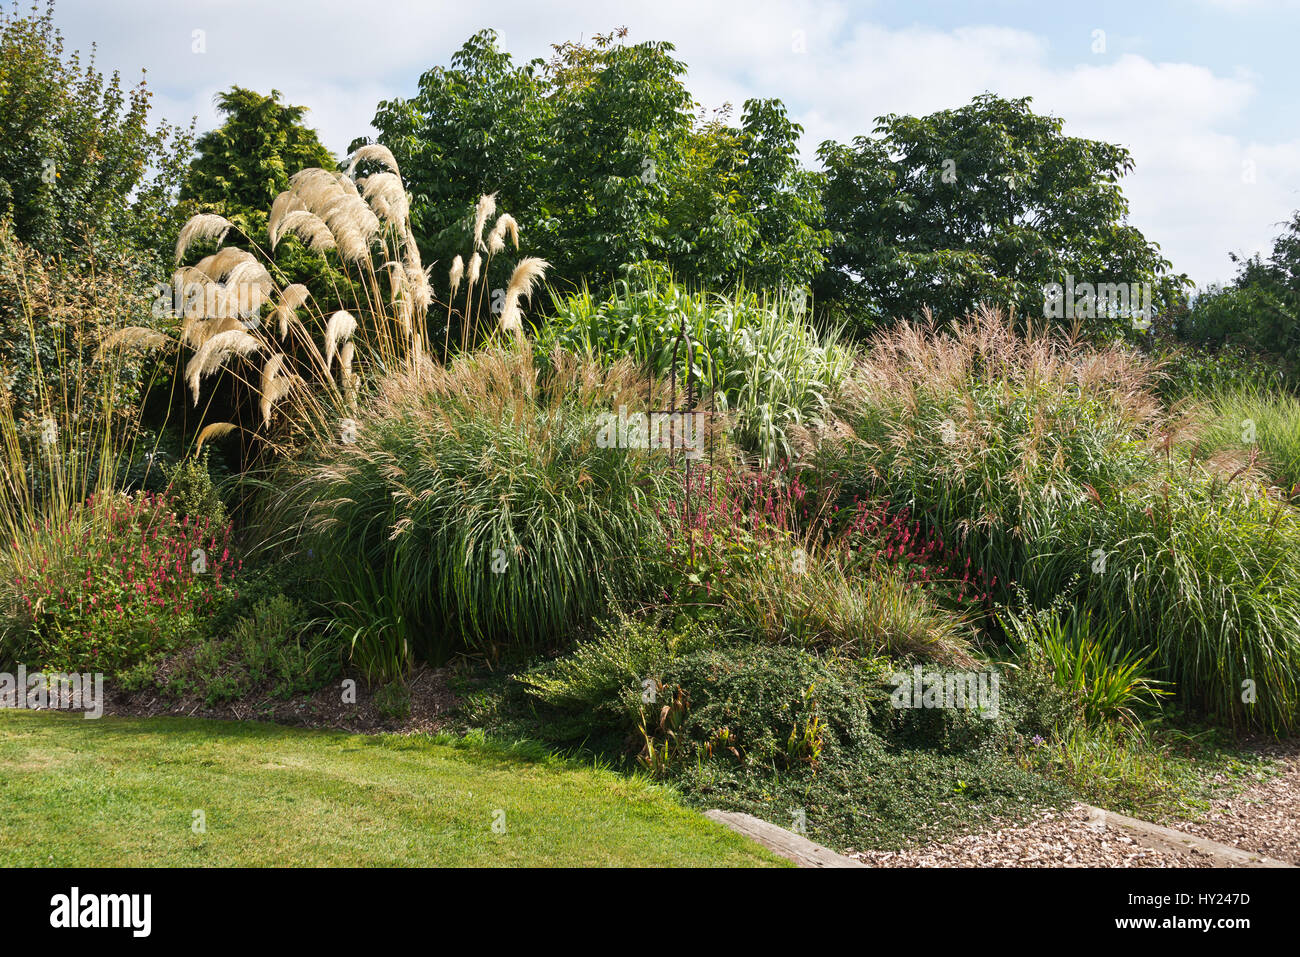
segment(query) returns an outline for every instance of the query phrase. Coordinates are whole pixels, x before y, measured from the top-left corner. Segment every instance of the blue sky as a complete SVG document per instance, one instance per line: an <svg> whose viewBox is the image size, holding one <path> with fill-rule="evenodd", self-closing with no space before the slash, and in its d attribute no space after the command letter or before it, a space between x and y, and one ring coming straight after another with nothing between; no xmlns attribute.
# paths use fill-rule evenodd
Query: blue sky
<svg viewBox="0 0 1300 957"><path fill-rule="evenodd" d="M1038 108L1065 118L1067 132L1121 143L1133 151L1138 167L1125 182L1135 224L1200 285L1232 277L1229 254L1267 250L1281 223L1300 203L1300 0L1173 0L1068 4L1011 0L962 3L847 2L843 0L560 0L552 3L301 0L58 0L55 17L71 45L84 49L97 42L100 65L132 76L147 67L159 112L176 121L198 115L200 129L213 126L212 94L233 84L283 91L289 101L307 106L327 145L340 153L354 136L367 134L377 100L411 92L421 72L448 59L470 34L485 25L497 29L510 53L525 58L547 54L550 44L627 25L631 40L670 39L690 68L689 87L705 107L755 96L779 96L806 130L804 152L810 159L818 141L870 132L875 117L886 112L922 113L961 105L985 89L1008 96L1032 95ZM204 52L195 52L195 31L202 30Z"/></svg>

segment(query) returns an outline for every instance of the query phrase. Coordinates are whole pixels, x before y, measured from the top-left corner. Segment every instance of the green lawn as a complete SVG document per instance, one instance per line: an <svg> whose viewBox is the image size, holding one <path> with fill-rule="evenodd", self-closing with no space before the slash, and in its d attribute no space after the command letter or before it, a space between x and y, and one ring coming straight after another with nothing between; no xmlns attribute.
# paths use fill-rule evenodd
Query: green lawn
<svg viewBox="0 0 1300 957"><path fill-rule="evenodd" d="M287 865L398 866L748 866L783 864L764 849L676 803L670 794L641 780L478 743L298 730L269 725L172 718L86 720L79 715L0 710L0 864L11 866ZM193 832L195 810L206 816L206 833Z"/></svg>

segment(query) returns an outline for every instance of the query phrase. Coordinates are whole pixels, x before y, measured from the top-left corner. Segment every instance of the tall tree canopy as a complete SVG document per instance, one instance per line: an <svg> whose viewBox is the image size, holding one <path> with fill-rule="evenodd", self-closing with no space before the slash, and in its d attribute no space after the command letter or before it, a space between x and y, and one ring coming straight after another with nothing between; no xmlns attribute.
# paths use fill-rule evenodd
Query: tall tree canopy
<svg viewBox="0 0 1300 957"><path fill-rule="evenodd" d="M1257 254L1249 258L1231 257L1238 265L1238 275L1226 288L1211 288L1197 297L1190 311L1181 321L1178 331L1191 342L1214 347L1227 345L1238 346L1278 358L1283 368L1293 378L1300 377L1300 210L1284 226L1267 258Z"/></svg>
<svg viewBox="0 0 1300 957"><path fill-rule="evenodd" d="M236 86L215 96L217 110L224 118L222 125L200 137L181 192L181 199L203 203L228 218L259 210L264 217L276 195L288 187L288 177L304 167L334 168L336 160L321 143L316 132L303 123L307 108L280 102L281 92L273 89L268 96Z"/></svg>
<svg viewBox="0 0 1300 957"><path fill-rule="evenodd" d="M96 69L93 56L84 65L78 53L66 54L61 34L53 25L53 0L43 11L25 15L0 9L0 181L0 216L11 218L16 238L42 255L84 256L103 248L115 254L130 249L159 252L172 223L175 194L188 154L192 132L164 123L150 126L150 93L144 81L125 89L117 72L107 77Z"/></svg>
<svg viewBox="0 0 1300 957"><path fill-rule="evenodd" d="M1157 310L1177 295L1187 278L1172 275L1157 246L1127 223L1128 205L1118 181L1134 167L1131 155L1121 146L1064 135L1061 119L1032 113L1029 98L1009 100L985 93L964 107L920 117L889 115L879 118L874 137L858 137L849 145L825 141L818 151L829 177L823 199L834 240L828 251L829 266L816 285L820 301L838 314L864 325L917 315L927 306L942 318L957 318L982 301L1013 307L1034 319L1044 315L1044 286L1055 283L1151 283ZM1090 317L1082 323L1094 334L1122 333L1124 317Z"/></svg>
<svg viewBox="0 0 1300 957"><path fill-rule="evenodd" d="M196 212L214 212L230 220L245 237L269 255L268 216L275 197L288 188L290 175L308 167L335 169L338 161L320 141L316 131L305 125L306 107L282 103L278 89L266 95L237 86L216 95L215 102L223 121L219 127L200 136L181 191L181 208L187 217ZM279 269L281 283L304 282L316 297L327 303L340 300L338 308L350 308L355 294L343 272L330 266L322 255L310 251L295 237L286 237L275 249L271 264ZM227 238L227 245L249 245L233 234Z"/></svg>
<svg viewBox="0 0 1300 957"><path fill-rule="evenodd" d="M521 221L526 248L553 261L552 281L599 283L618 274L624 265L647 260L665 262L684 279L721 287L743 278L755 284L806 286L822 265L822 248L830 237L822 228L818 177L797 163L799 129L776 100L747 101L739 127L730 126L726 109L710 115L699 112L684 84L685 67L669 43L624 44L625 30L595 37L591 43L556 44L552 58L517 64L496 46L493 30L472 36L450 62L424 73L414 98L381 102L372 124L399 161L412 194L416 233L431 257L445 262L466 248L474 201L480 193L497 192L498 205Z"/></svg>

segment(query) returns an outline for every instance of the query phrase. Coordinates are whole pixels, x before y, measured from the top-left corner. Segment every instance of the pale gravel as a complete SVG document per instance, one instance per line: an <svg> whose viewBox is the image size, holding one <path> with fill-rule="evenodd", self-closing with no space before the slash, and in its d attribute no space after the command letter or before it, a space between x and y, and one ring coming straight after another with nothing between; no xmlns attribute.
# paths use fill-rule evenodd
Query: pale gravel
<svg viewBox="0 0 1300 957"><path fill-rule="evenodd" d="M1211 802L1210 810L1196 820L1172 821L1168 826L1183 831L1300 866L1300 739L1260 745L1254 749L1279 762L1280 772L1274 775L1260 775L1261 780L1238 794Z"/></svg>
<svg viewBox="0 0 1300 957"><path fill-rule="evenodd" d="M874 867L1119 867L1181 868L1212 867L1216 864L1210 857L1190 848L1184 851L1156 850L1142 845L1116 825L1108 826L1092 818L1086 805L1077 804L1064 809L1042 813L1026 823L961 837L945 843L901 851L873 851L851 852L847 855Z"/></svg>

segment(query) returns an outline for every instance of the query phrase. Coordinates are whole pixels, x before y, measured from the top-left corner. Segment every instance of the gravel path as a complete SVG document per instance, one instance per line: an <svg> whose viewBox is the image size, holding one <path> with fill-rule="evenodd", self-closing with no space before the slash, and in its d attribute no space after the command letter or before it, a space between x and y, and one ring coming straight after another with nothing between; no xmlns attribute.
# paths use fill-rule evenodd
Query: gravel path
<svg viewBox="0 0 1300 957"><path fill-rule="evenodd" d="M1154 850L1139 843L1118 827L1105 825L1092 819L1086 806L1079 804L1063 810L1043 813L1029 823L959 838L948 843L897 852L879 851L851 852L847 855L874 867L1211 867L1215 864L1209 857L1191 849L1177 852Z"/></svg>
<svg viewBox="0 0 1300 957"><path fill-rule="evenodd" d="M1278 744L1260 745L1259 752L1282 762L1282 773L1260 782L1232 797L1212 802L1210 810L1198 821L1179 821L1168 824L1173 828L1300 866L1300 741L1293 740Z"/></svg>

